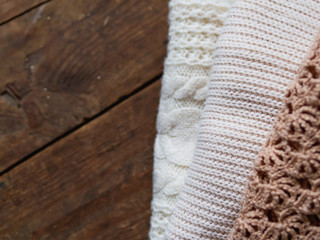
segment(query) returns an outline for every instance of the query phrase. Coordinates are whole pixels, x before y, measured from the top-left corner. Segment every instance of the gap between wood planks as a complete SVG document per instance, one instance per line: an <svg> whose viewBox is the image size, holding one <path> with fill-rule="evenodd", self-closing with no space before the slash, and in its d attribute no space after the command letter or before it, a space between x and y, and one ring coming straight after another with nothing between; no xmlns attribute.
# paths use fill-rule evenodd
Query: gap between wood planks
<svg viewBox="0 0 320 240"><path fill-rule="evenodd" d="M46 0L42 2L37 4L34 6L27 9L16 15L9 18L8 19L1 22L0 23L0 27L18 18L35 9L42 6L43 5L48 3L54 0Z"/></svg>
<svg viewBox="0 0 320 240"><path fill-rule="evenodd" d="M53 144L59 141L65 137L76 131L85 125L96 119L121 103L127 100L134 95L151 85L156 82L160 80L162 76L162 71L161 73L157 75L153 78L145 83L134 90L129 94L119 97L119 99L115 102L98 113L90 118L87 119L82 123L74 127L68 131L61 135L57 137L43 146L32 152L15 163L11 165L4 170L0 172L0 177L7 173L19 165L25 162L29 159L33 157Z"/></svg>

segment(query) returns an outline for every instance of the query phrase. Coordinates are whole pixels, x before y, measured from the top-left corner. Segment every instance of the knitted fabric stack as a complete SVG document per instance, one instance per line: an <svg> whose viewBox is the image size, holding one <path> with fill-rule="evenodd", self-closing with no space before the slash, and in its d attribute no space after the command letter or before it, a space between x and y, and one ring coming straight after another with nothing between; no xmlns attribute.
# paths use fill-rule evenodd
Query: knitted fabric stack
<svg viewBox="0 0 320 240"><path fill-rule="evenodd" d="M158 131L155 147L154 190L150 239L320 239L320 176L319 172L320 162L320 115L319 78L320 74L319 41L316 37L320 29L320 0L237 0L229 12L216 45L215 38L206 38L206 42L200 41L204 28L192 31L192 24L184 28L178 26L183 22L194 23L202 17L207 25L217 30L223 22L217 13L221 6L225 6L221 12L224 16L230 5L223 1L194 1L198 4L185 0L171 1L168 56L166 61L157 127ZM194 48L201 49L201 56L210 56L205 67L198 66L193 60L200 60ZM180 64L173 64L178 58L170 62L170 56L185 56ZM205 96L204 88L211 67L208 92ZM190 7L187 14L175 15L175 13L182 12L186 5ZM191 35L198 41L193 42L187 41ZM205 107L201 115L202 103L206 97ZM202 5L201 11L191 8ZM206 72L201 77L199 82L199 72ZM183 49L185 54L176 54ZM293 84L286 93L289 84ZM316 40L316 47L311 48ZM304 61L309 54L309 61ZM200 114L201 121L198 129Z"/></svg>

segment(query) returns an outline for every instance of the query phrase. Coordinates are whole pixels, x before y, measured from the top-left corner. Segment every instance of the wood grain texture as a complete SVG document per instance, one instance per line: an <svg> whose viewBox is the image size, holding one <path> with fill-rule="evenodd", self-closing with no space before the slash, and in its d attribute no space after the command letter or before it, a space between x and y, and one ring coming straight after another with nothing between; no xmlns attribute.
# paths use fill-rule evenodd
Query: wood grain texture
<svg viewBox="0 0 320 240"><path fill-rule="evenodd" d="M0 239L27 240L47 240L66 239L87 240L91 239L112 240L134 240L147 239L149 225L151 193L152 184L153 146L155 134L155 122L160 86L160 80L140 92L46 149L27 161L0 177Z"/></svg>
<svg viewBox="0 0 320 240"><path fill-rule="evenodd" d="M85 1L79 0L54 0L0 27L0 172L42 146L105 109L123 96L127 95L157 75L161 74L166 50L167 28L167 7L168 1L158 0L106 0Z"/></svg>
<svg viewBox="0 0 320 240"><path fill-rule="evenodd" d="M1 23L10 19L35 6L36 6L41 3L45 2L45 0L0 0L0 23Z"/></svg>

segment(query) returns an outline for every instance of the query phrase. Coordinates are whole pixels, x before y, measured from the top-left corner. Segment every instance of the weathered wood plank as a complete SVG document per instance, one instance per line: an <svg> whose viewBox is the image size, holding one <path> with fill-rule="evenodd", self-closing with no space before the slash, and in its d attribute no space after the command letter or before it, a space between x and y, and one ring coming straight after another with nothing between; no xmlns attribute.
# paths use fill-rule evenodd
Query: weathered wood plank
<svg viewBox="0 0 320 240"><path fill-rule="evenodd" d="M46 149L7 173L0 177L0 239L6 239L23 240L27 239L38 240L74 239L79 240L97 239L106 240L124 239L129 240L147 239L149 224L152 179L153 147L155 131L155 122L160 86L160 82L156 80L153 84L109 111Z"/></svg>
<svg viewBox="0 0 320 240"><path fill-rule="evenodd" d="M108 1L102 0L89 1L75 0L54 0L0 27L0 164L0 172L6 168L62 134L108 107L122 96L129 94L137 88L162 72L163 60L166 51L167 25L167 1L159 0L112 0Z"/></svg>
<svg viewBox="0 0 320 240"><path fill-rule="evenodd" d="M43 2L47 2L44 0L27 0L29 1L23 0L0 0L0 23L1 23L10 19L20 14L25 11L34 7Z"/></svg>

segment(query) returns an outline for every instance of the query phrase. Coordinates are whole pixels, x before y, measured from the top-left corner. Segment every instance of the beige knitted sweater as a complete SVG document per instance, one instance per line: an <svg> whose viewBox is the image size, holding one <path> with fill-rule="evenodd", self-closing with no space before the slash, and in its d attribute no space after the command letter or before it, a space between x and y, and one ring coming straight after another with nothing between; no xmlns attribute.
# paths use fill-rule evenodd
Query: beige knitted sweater
<svg viewBox="0 0 320 240"><path fill-rule="evenodd" d="M281 113L277 118L273 127L273 131L256 161L254 171L245 195L245 201L230 240L248 239L293 240L298 239L312 240L320 239L320 35L307 60L302 64L297 78L289 88L285 96L285 105Z"/></svg>

